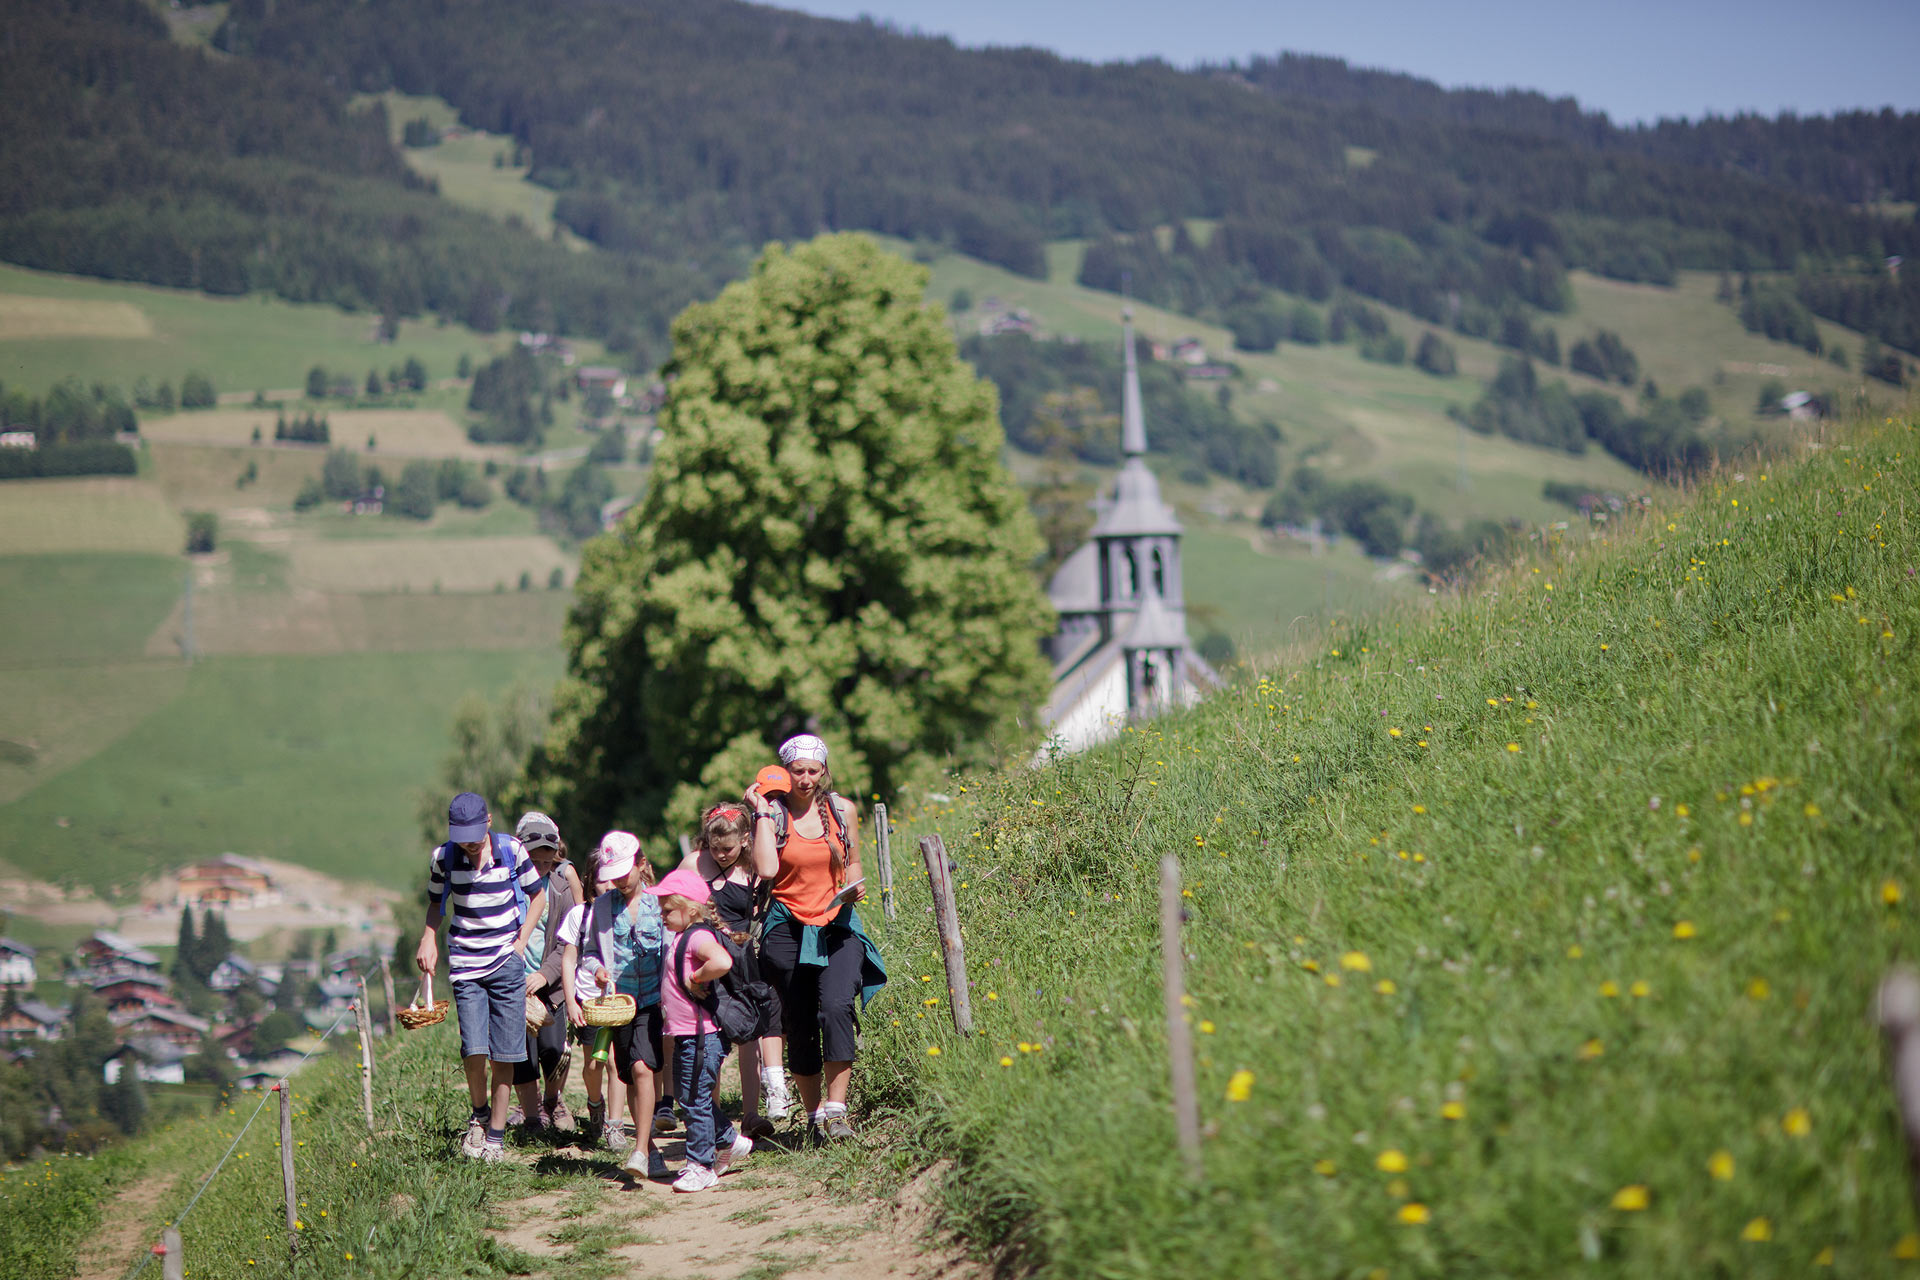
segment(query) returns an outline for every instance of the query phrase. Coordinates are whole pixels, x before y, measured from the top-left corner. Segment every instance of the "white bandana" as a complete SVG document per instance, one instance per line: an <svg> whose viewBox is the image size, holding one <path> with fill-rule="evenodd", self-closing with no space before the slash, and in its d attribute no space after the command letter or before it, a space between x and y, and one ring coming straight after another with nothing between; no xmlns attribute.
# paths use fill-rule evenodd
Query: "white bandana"
<svg viewBox="0 0 1920 1280"><path fill-rule="evenodd" d="M825 765L828 757L828 746L822 739L812 734L800 734L789 739L778 749L778 755L783 765L790 765L797 760L807 760Z"/></svg>

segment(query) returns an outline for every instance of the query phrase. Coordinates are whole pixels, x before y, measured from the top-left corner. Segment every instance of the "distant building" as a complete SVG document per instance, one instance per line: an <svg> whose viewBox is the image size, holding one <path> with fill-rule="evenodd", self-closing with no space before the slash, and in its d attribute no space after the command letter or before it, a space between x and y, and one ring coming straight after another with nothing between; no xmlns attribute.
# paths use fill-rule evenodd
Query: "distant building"
<svg viewBox="0 0 1920 1280"><path fill-rule="evenodd" d="M91 979L117 974L143 972L158 974L160 967L159 958L116 933L100 929L76 947L76 966Z"/></svg>
<svg viewBox="0 0 1920 1280"><path fill-rule="evenodd" d="M1190 365L1183 371L1184 378L1191 381L1226 381L1233 377L1235 371L1231 365L1211 362L1204 362Z"/></svg>
<svg viewBox="0 0 1920 1280"><path fill-rule="evenodd" d="M128 1041L107 1058L101 1069L105 1083L117 1083L130 1064L139 1080L149 1083L184 1084L184 1062L193 1050L189 1047L164 1037L143 1036Z"/></svg>
<svg viewBox="0 0 1920 1280"><path fill-rule="evenodd" d="M11 430L9 431L0 431L0 448L13 448L34 449L37 445L37 437L35 432L26 430Z"/></svg>
<svg viewBox="0 0 1920 1280"><path fill-rule="evenodd" d="M1035 332L1037 325L1030 313L1026 309L1017 307L1010 310L984 316L978 323L978 330L981 336L988 337L1017 333L1030 334Z"/></svg>
<svg viewBox="0 0 1920 1280"><path fill-rule="evenodd" d="M280 900L271 875L263 864L236 854L228 853L213 859L190 864L178 873L177 904L243 906L267 905Z"/></svg>
<svg viewBox="0 0 1920 1280"><path fill-rule="evenodd" d="M178 1004L172 994L169 980L158 973L136 972L104 975L91 983L93 994L104 1002L110 1015L122 1015L153 1007L170 1007Z"/></svg>
<svg viewBox="0 0 1920 1280"><path fill-rule="evenodd" d="M1052 744L1076 752L1116 734L1127 724L1197 700L1204 689L1218 686L1218 676L1193 648L1186 631L1180 546L1181 524L1161 498L1157 480L1145 462L1146 434L1130 308L1124 322L1122 433L1123 464L1110 496L1095 501L1097 516L1090 540L1066 559L1049 583L1048 593L1059 617L1059 630L1049 644L1054 688L1041 714Z"/></svg>
<svg viewBox="0 0 1920 1280"><path fill-rule="evenodd" d="M575 384L581 392L588 392L597 388L605 390L615 400L623 399L627 395L628 375L621 369L605 366L583 366L575 372Z"/></svg>
<svg viewBox="0 0 1920 1280"><path fill-rule="evenodd" d="M185 1046L197 1046L202 1036L211 1030L211 1023L181 1010L154 1005L141 1011L111 1018L113 1022L127 1040L145 1037L167 1040Z"/></svg>
<svg viewBox="0 0 1920 1280"><path fill-rule="evenodd" d="M1206 365L1209 361L1208 354L1202 342L1196 337L1188 336L1177 340L1170 349L1170 356L1173 361L1190 366Z"/></svg>
<svg viewBox="0 0 1920 1280"><path fill-rule="evenodd" d="M37 972L35 964L36 949L8 938L0 937L0 986L30 986L37 981Z"/></svg>
<svg viewBox="0 0 1920 1280"><path fill-rule="evenodd" d="M11 1044L31 1040L47 1041L59 1039L64 1029L66 1012L33 999L18 1000L11 1010L0 1012L0 1042Z"/></svg>
<svg viewBox="0 0 1920 1280"><path fill-rule="evenodd" d="M229 993L250 985L265 995L271 995L278 984L262 974L261 969L245 957L235 953L230 955L217 966L208 977L207 985L210 990L220 993Z"/></svg>

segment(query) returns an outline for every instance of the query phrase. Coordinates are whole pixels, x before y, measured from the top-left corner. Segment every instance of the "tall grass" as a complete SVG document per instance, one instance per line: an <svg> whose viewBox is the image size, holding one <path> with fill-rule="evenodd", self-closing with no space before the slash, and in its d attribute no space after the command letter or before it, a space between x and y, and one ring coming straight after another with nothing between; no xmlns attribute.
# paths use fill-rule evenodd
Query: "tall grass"
<svg viewBox="0 0 1920 1280"><path fill-rule="evenodd" d="M1551 533L1437 614L1334 627L1312 652L1247 678L1196 710L1136 727L1106 751L983 780L904 826L894 1000L870 1025L864 1082L880 1103L917 1107L929 1146L958 1160L945 1194L949 1221L1014 1264L1062 1276L1564 1274L1594 1263L1628 1274L1774 1274L1829 1262L1846 1274L1885 1274L1919 1253L1897 1122L1869 1009L1877 979L1916 942L1916 641L1920 639L1920 432L1892 421L1808 443L1803 460L1731 468L1670 509L1578 541ZM1206 1137L1206 1182L1190 1187L1174 1155L1156 961L1155 863L1177 853L1191 897L1186 934ZM962 1040L951 1030L923 879L908 876L913 834L938 830L955 858L979 1035Z"/></svg>

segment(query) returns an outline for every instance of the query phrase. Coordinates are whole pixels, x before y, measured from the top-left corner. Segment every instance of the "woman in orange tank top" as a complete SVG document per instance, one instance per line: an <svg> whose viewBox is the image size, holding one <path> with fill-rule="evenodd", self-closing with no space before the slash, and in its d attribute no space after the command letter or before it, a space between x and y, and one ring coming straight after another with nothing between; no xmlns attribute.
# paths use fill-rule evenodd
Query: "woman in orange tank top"
<svg viewBox="0 0 1920 1280"><path fill-rule="evenodd" d="M811 1132L830 1139L853 1137L845 1102L857 1044L859 1004L885 980L877 953L861 929L853 906L864 898L856 812L850 802L832 793L825 742L805 733L783 743L779 755L794 784L788 796L789 826L772 889L773 899L760 945L763 975L781 996L786 1059L809 1117ZM779 1037L763 1041L769 1068L780 1060Z"/></svg>

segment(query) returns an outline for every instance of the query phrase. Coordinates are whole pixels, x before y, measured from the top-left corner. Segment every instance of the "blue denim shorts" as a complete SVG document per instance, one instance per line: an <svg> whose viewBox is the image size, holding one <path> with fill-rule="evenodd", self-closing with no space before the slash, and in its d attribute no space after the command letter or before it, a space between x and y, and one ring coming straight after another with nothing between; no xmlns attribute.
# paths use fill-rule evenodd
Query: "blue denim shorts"
<svg viewBox="0 0 1920 1280"><path fill-rule="evenodd" d="M452 982L463 1057L482 1055L495 1062L518 1063L527 1057L526 988L523 964L518 955L512 953L490 973L479 977L458 979Z"/></svg>

